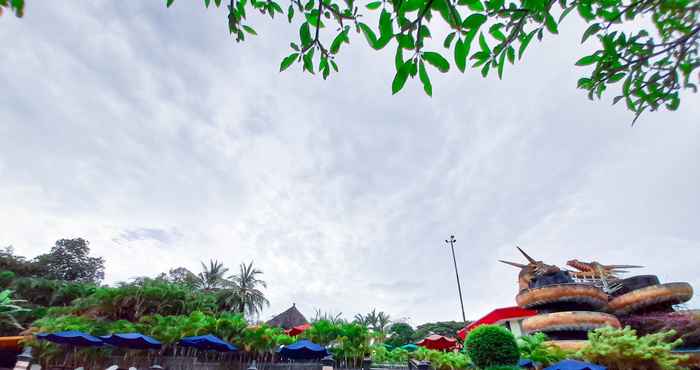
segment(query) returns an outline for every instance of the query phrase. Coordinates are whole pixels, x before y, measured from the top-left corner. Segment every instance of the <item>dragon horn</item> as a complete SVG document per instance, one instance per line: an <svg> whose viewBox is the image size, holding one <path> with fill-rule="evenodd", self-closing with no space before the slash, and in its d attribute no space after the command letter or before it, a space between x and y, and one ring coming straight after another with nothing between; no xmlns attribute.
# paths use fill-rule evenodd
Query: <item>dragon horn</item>
<svg viewBox="0 0 700 370"><path fill-rule="evenodd" d="M531 263L536 263L536 261L526 253L518 246L515 247L524 255L524 257Z"/></svg>
<svg viewBox="0 0 700 370"><path fill-rule="evenodd" d="M499 260L499 262L513 266L519 268L524 268L528 266L526 265L520 264L512 262L507 261Z"/></svg>

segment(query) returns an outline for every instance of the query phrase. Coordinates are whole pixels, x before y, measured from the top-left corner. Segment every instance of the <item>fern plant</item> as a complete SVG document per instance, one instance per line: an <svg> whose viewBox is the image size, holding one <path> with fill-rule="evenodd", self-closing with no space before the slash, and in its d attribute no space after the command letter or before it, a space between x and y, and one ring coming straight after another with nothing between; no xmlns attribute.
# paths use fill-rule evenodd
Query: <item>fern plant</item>
<svg viewBox="0 0 700 370"><path fill-rule="evenodd" d="M670 340L676 333L672 331L656 333L638 337L636 331L628 327L618 329L606 327L589 332L589 345L579 352L578 356L588 361L606 366L610 370L625 370L629 369L650 370L680 370L679 362L686 360L688 356L675 355L670 351L682 343L682 340Z"/></svg>

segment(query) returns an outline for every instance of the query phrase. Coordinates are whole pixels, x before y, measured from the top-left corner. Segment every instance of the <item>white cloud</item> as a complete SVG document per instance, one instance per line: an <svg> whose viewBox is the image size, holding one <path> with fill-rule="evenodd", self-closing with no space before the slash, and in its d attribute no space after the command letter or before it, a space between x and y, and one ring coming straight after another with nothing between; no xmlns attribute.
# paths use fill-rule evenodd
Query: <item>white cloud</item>
<svg viewBox="0 0 700 370"><path fill-rule="evenodd" d="M255 25L261 35L237 46L225 31L225 14L182 2L168 10L156 3L103 1L71 6L29 2L26 19L3 18L0 82L5 87L0 113L0 244L13 243L19 252L31 255L43 252L59 237L81 236L91 241L94 252L107 258L107 280L116 281L182 266L197 270L201 260L221 259L231 268L251 259L264 270L272 305L263 318L296 303L309 316L315 307L349 316L375 308L418 322L460 318L451 258L443 240L454 233L468 316L473 319L497 306L514 304L516 272L495 260L519 258L513 247L516 242L541 259L560 264L573 257L618 263L637 262L666 280L686 280L697 286L700 278L691 264L698 258L698 154L697 95L687 95L679 112L647 114L631 129L631 115L607 102L590 102L574 87L580 71L571 66L579 54L577 40L581 25L573 23L557 37L531 47L523 63L506 70L505 80L483 79L477 73L433 75L435 97L429 100L412 81L400 95L390 96L393 53L369 51L358 36L339 58L341 73L324 82L296 71L276 73L291 30L283 20Z"/></svg>

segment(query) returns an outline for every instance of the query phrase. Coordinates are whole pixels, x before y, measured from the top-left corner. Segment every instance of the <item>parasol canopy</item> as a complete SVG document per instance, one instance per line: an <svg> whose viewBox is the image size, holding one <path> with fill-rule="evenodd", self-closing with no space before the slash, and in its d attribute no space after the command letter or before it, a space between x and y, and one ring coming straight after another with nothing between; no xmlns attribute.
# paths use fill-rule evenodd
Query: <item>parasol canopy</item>
<svg viewBox="0 0 700 370"><path fill-rule="evenodd" d="M329 354L326 348L320 345L307 340L301 340L289 345L280 347L277 352L282 356L291 359L319 359L329 355Z"/></svg>
<svg viewBox="0 0 700 370"><path fill-rule="evenodd" d="M418 348L419 347L415 344L409 343L411 344L406 344L400 347L400 348L405 350L409 352L413 352L417 350Z"/></svg>
<svg viewBox="0 0 700 370"><path fill-rule="evenodd" d="M287 335L292 336L296 336L302 333L311 327L311 325L307 323L306 323L294 327L286 331Z"/></svg>
<svg viewBox="0 0 700 370"><path fill-rule="evenodd" d="M575 360L563 360L544 369L545 370L608 370L605 366L598 365L581 361Z"/></svg>
<svg viewBox="0 0 700 370"><path fill-rule="evenodd" d="M456 339L434 334L425 338L416 344L425 348L435 350L447 350L451 349L456 348L458 343Z"/></svg>
<svg viewBox="0 0 700 370"><path fill-rule="evenodd" d="M149 336L144 335L140 333L117 333L106 336L99 337L106 343L118 347L133 349L161 349L161 342Z"/></svg>
<svg viewBox="0 0 700 370"><path fill-rule="evenodd" d="M178 343L183 346L190 347L202 350L213 350L221 352L232 352L238 350L237 347L213 335L209 334L208 335L184 337Z"/></svg>
<svg viewBox="0 0 700 370"><path fill-rule="evenodd" d="M78 331L61 331L63 332L51 333L40 333L35 336L40 340L44 340L60 344L65 344L77 346L101 346L105 343L97 337Z"/></svg>

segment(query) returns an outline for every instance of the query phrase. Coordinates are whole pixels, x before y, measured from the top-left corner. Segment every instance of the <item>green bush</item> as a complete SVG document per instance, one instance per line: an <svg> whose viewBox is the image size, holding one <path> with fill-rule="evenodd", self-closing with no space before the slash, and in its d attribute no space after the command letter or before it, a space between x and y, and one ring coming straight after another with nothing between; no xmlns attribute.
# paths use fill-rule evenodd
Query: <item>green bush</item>
<svg viewBox="0 0 700 370"><path fill-rule="evenodd" d="M617 329L609 327L600 328L588 333L589 344L576 355L587 361L605 366L610 370L642 369L653 370L679 370L684 368L678 364L687 359L687 356L675 355L670 351L682 343L681 339L671 340L675 335L674 331L656 333L638 337L636 331L627 326L623 329Z"/></svg>
<svg viewBox="0 0 700 370"><path fill-rule="evenodd" d="M503 327L496 325L483 325L472 331L468 336L466 342L467 353L475 365L480 368L484 369L495 366L506 365L512 366L517 365L520 355L518 347L515 338L512 333Z"/></svg>
<svg viewBox="0 0 700 370"><path fill-rule="evenodd" d="M494 366L486 368L485 370L520 370L521 368L517 366L511 365L496 365L498 366Z"/></svg>

